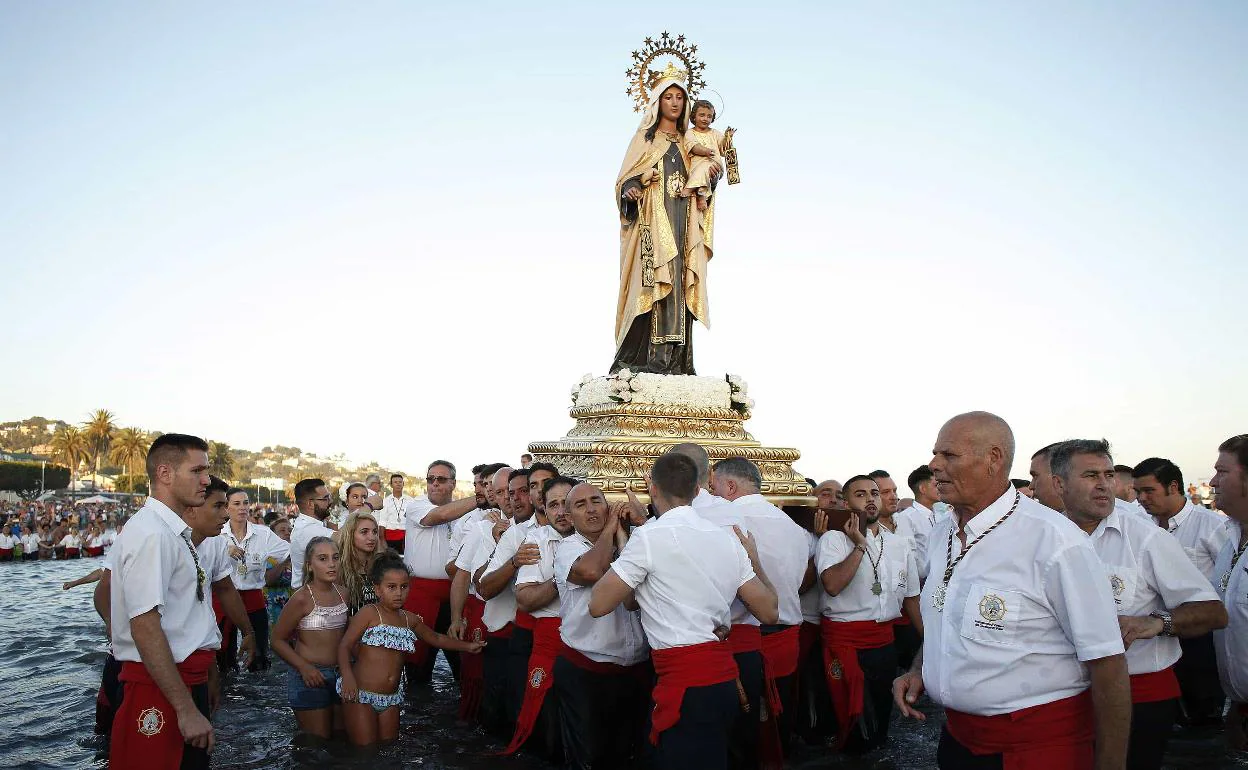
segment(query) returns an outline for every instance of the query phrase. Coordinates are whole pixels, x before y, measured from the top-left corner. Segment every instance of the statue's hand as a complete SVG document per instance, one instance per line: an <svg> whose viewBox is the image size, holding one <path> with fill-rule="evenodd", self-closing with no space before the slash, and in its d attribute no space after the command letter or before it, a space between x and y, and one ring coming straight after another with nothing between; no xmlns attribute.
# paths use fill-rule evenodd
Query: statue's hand
<svg viewBox="0 0 1248 770"><path fill-rule="evenodd" d="M711 162L709 166L709 172L711 176L716 177L720 175L722 171L722 167L718 160Z"/></svg>
<svg viewBox="0 0 1248 770"><path fill-rule="evenodd" d="M623 196L626 200L639 201L642 196L641 190L637 188L630 188L625 192Z"/></svg>
<svg viewBox="0 0 1248 770"><path fill-rule="evenodd" d="M654 180L658 173L656 168L651 168L644 171L640 178L640 181L643 186L651 184Z"/></svg>

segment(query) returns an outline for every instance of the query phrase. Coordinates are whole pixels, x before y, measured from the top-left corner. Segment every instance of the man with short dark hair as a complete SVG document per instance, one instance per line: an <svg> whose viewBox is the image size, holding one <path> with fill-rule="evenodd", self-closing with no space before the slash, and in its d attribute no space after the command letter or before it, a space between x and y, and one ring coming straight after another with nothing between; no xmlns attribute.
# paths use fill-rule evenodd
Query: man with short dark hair
<svg viewBox="0 0 1248 770"><path fill-rule="evenodd" d="M521 455L521 469L529 469L533 461L533 457L530 453L525 453Z"/></svg>
<svg viewBox="0 0 1248 770"><path fill-rule="evenodd" d="M1184 495L1183 475L1179 467L1167 459L1154 457L1143 460L1132 469L1133 485L1137 495L1137 502L1158 526L1170 533L1179 543L1190 560L1212 583L1216 580L1214 564L1231 536L1227 518L1194 503ZM1183 655L1174 668L1181 687L1181 721L1190 726L1211 725L1221 721L1225 698L1219 678L1212 634L1180 639Z"/></svg>
<svg viewBox="0 0 1248 770"><path fill-rule="evenodd" d="M932 529L943 516L936 513L936 508L940 502L933 474L928 466L922 465L911 472L907 478L907 484L914 497L914 502L910 507L897 514L898 534L911 538L921 579L926 579L928 568L928 543Z"/></svg>
<svg viewBox="0 0 1248 770"><path fill-rule="evenodd" d="M878 469L866 475L876 482L880 494L879 525L897 534L897 524L894 518L899 508L900 503L897 491L897 485L886 470Z"/></svg>
<svg viewBox="0 0 1248 770"><path fill-rule="evenodd" d="M1135 503L1137 497L1132 480L1133 474L1133 470L1132 466L1118 464L1114 466L1115 473L1114 492L1117 499L1127 503Z"/></svg>
<svg viewBox="0 0 1248 770"><path fill-rule="evenodd" d="M221 639L207 594L209 581L181 513L204 503L209 482L207 442L197 437L175 433L162 435L150 446L146 464L151 492L143 508L131 518L114 545L111 585L112 653L122 664L120 676L124 693L112 726L110 761L116 767L164 767L207 768L215 738L209 717L208 678Z"/></svg>
<svg viewBox="0 0 1248 770"><path fill-rule="evenodd" d="M1054 486L1062 497L1067 517L1087 533L1108 574L1123 635L1131 687L1132 711L1127 767L1133 770L1159 770L1178 711L1180 688L1173 667L1181 655L1179 639L1203 635L1226 625L1226 611L1204 575L1185 557L1181 545L1144 517L1118 510L1113 492L1115 470L1107 441L1070 440L1053 447L1050 458Z"/></svg>
<svg viewBox="0 0 1248 770"><path fill-rule="evenodd" d="M1248 434L1239 434L1219 444L1214 476L1209 481L1214 497L1214 505L1229 518L1228 529L1231 534L1214 564L1214 587L1224 602L1229 615L1229 625L1224 629L1215 631L1213 636L1221 682L1232 702L1226 716L1226 737L1232 748L1241 751L1248 747L1248 647L1245 643L1248 633L1248 572L1245 568L1244 554L1248 549Z"/></svg>
<svg viewBox="0 0 1248 770"><path fill-rule="evenodd" d="M386 545L401 555L405 553L406 529L406 508L413 498L404 493L405 478L402 473L395 472L391 474L389 479L390 493L382 499L380 508L377 512L377 521Z"/></svg>
<svg viewBox="0 0 1248 770"><path fill-rule="evenodd" d="M297 589L303 584L304 561L307 544L315 537L333 537L334 531L325 523L329 515L332 498L324 481L318 478L301 479L295 486L294 495L299 514L293 519L290 540L291 580L292 590Z"/></svg>
<svg viewBox="0 0 1248 770"><path fill-rule="evenodd" d="M694 464L697 470L697 493L692 502L692 507L699 509L713 505L721 504L725 501L713 494L710 490L710 462L709 455L706 449L698 444L690 442L673 445L669 452L680 454L690 459Z"/></svg>
<svg viewBox="0 0 1248 770"><path fill-rule="evenodd" d="M729 732L737 714L736 665L729 646L721 640L731 625L731 600L738 597L761 623L774 624L778 621L777 598L760 567L753 539L738 532L736 538L696 514L691 504L699 489L699 470L691 458L673 451L658 457L651 471L649 490L657 518L635 529L621 553L592 590L589 611L594 618L609 615L622 603L640 606L642 624L651 646L657 681L654 688L650 740L656 747L654 757L656 770L687 770L692 767L720 770L727 767ZM621 525L617 516L607 516L612 538Z"/></svg>
<svg viewBox="0 0 1248 770"><path fill-rule="evenodd" d="M1056 442L1040 449L1032 455L1030 469L1031 486L1033 499L1055 511L1062 512L1062 500L1053 485L1049 459L1051 451L1060 442Z"/></svg>

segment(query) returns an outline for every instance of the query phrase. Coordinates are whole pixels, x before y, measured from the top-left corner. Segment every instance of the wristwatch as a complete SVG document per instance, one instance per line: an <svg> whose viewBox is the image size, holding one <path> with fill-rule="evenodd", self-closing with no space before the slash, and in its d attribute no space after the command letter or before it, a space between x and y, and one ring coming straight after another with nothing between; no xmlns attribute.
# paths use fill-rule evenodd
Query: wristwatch
<svg viewBox="0 0 1248 770"><path fill-rule="evenodd" d="M1172 615L1168 612L1164 611L1154 611L1148 616L1161 619L1163 623L1163 627L1161 635L1166 636L1174 636Z"/></svg>

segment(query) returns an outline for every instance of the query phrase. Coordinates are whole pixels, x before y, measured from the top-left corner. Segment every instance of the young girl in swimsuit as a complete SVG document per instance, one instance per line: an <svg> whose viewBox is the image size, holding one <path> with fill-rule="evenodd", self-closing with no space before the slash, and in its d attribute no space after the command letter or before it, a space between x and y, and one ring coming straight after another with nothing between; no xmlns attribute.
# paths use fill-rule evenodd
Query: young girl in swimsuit
<svg viewBox="0 0 1248 770"><path fill-rule="evenodd" d="M290 665L286 679L288 700L300 729L307 733L328 739L332 734L335 707L339 702L335 687L339 677L337 651L348 620L347 604L335 583L338 576L339 555L333 541L327 537L316 537L309 541L305 552L303 585L286 603L274 629L271 645L275 653ZM298 638L293 648L288 640L297 633Z"/></svg>
<svg viewBox="0 0 1248 770"><path fill-rule="evenodd" d="M338 647L338 657L341 675L337 688L344 704L343 713L348 736L352 744L362 746L398 738L399 706L404 700L406 685L403 667L406 654L414 652L416 638L433 647L478 654L485 643L458 640L430 629L419 616L408 613L402 609L409 590L409 571L398 554L387 551L374 561L369 576L379 601L364 607L353 618Z"/></svg>

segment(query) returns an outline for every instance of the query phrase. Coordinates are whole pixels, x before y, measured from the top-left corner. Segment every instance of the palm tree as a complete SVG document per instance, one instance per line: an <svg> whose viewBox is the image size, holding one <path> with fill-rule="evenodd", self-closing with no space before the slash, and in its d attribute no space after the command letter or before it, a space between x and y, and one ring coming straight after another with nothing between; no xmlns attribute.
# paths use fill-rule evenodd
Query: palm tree
<svg viewBox="0 0 1248 770"><path fill-rule="evenodd" d="M88 444L88 450L91 457L94 473L98 478L100 457L108 452L112 437L117 428L113 420L115 415L111 411L104 409L100 409L95 411L83 426L83 430Z"/></svg>
<svg viewBox="0 0 1248 770"><path fill-rule="evenodd" d="M135 475L134 463L145 461L149 444L143 433L134 428L123 428L117 432L113 438L110 456L111 461L124 468L133 485Z"/></svg>
<svg viewBox="0 0 1248 770"><path fill-rule="evenodd" d="M64 426L53 435L51 442L53 453L53 459L62 461L69 469L71 474L70 485L72 491L78 467L89 451L89 446L87 438L78 428L71 426Z"/></svg>
<svg viewBox="0 0 1248 770"><path fill-rule="evenodd" d="M232 480L234 471L234 464L229 445L222 442L209 441L209 471L223 480Z"/></svg>

